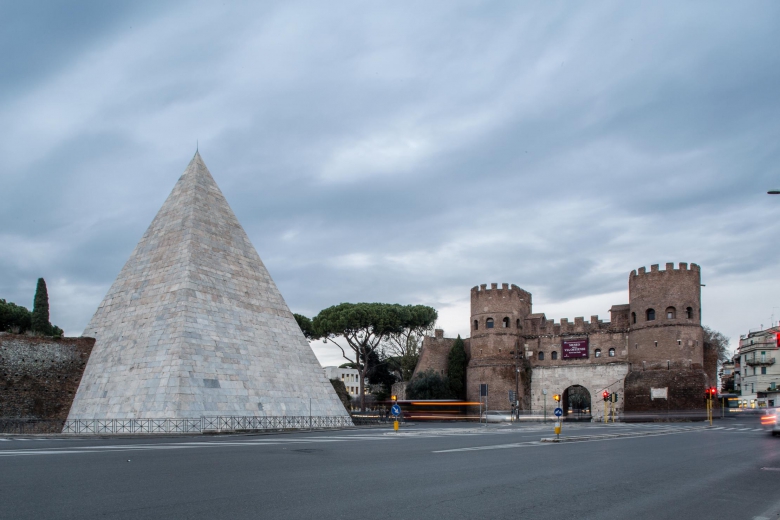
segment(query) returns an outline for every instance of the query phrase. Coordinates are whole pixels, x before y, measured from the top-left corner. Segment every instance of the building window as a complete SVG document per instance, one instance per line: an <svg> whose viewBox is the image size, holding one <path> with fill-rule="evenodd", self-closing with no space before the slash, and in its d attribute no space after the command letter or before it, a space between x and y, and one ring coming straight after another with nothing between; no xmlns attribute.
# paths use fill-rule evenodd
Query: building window
<svg viewBox="0 0 780 520"><path fill-rule="evenodd" d="M508 317L505 317L502 321L504 329L505 328L509 328L510 326L510 321Z"/></svg>
<svg viewBox="0 0 780 520"><path fill-rule="evenodd" d="M553 351L551 354L551 358L552 360L556 360L558 359L558 355L557 351Z"/></svg>
<svg viewBox="0 0 780 520"><path fill-rule="evenodd" d="M520 322L520 319L517 319L516 322L516 328L518 329L522 329Z"/></svg>
<svg viewBox="0 0 780 520"><path fill-rule="evenodd" d="M680 339L677 340L678 346L682 346L680 345L682 344Z"/></svg>
<svg viewBox="0 0 780 520"><path fill-rule="evenodd" d="M636 314L637 313L633 312L631 314L632 323L635 324L636 324Z"/></svg>
<svg viewBox="0 0 780 520"><path fill-rule="evenodd" d="M494 321L492 318L488 318L486 321L486 328L489 329L490 329L494 328Z"/></svg>
<svg viewBox="0 0 780 520"><path fill-rule="evenodd" d="M692 307L687 307L686 311L686 315L687 319L693 319L693 311Z"/></svg>
<svg viewBox="0 0 780 520"><path fill-rule="evenodd" d="M478 320L474 320L474 330L478 330Z"/></svg>
<svg viewBox="0 0 780 520"><path fill-rule="evenodd" d="M646 312L646 321L654 321L655 319L655 313L654 309L648 309Z"/></svg>
<svg viewBox="0 0 780 520"><path fill-rule="evenodd" d="M601 357L601 351L600 349L596 349L595 352L595 356L596 358Z"/></svg>
<svg viewBox="0 0 780 520"><path fill-rule="evenodd" d="M761 373L762 375L766 375L767 371L766 373L766 367L761 367Z"/></svg>
<svg viewBox="0 0 780 520"><path fill-rule="evenodd" d="M541 352L541 350L538 354L538 359L540 360L544 360L544 352Z"/></svg>
<svg viewBox="0 0 780 520"><path fill-rule="evenodd" d="M658 346L658 342L656 341L654 341L654 346L656 347Z"/></svg>
<svg viewBox="0 0 780 520"><path fill-rule="evenodd" d="M756 368L757 367L753 367L753 375L757 375Z"/></svg>
<svg viewBox="0 0 780 520"><path fill-rule="evenodd" d="M676 309L673 307L668 307L666 310L666 315L667 319L675 319L676 317Z"/></svg>
<svg viewBox="0 0 780 520"><path fill-rule="evenodd" d="M608 352L609 357L615 357L615 350L614 348L610 348Z"/></svg>

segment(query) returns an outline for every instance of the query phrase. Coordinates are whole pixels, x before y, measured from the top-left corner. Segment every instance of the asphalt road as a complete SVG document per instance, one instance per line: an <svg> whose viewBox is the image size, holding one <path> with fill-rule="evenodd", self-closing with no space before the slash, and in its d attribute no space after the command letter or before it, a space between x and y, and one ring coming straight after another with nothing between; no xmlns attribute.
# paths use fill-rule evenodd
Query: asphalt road
<svg viewBox="0 0 780 520"><path fill-rule="evenodd" d="M637 519L747 519L780 517L780 438L761 431L755 416L737 420L716 421L714 430L699 423L634 425L565 425L564 436L625 435L556 444L539 442L542 437L551 437L551 425L496 426L421 424L403 429L400 433L375 429L287 434L81 439L0 438L0 519L79 518L138 519L391 519L516 518Z"/></svg>

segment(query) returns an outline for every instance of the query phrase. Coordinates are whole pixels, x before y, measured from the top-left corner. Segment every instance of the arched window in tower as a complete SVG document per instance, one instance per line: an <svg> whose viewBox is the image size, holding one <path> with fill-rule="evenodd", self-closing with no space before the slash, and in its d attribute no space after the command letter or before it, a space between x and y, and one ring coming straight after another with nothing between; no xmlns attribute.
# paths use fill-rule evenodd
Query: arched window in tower
<svg viewBox="0 0 780 520"><path fill-rule="evenodd" d="M487 318L486 323L486 327L487 329L491 329L494 328L494 322L493 318Z"/></svg>
<svg viewBox="0 0 780 520"><path fill-rule="evenodd" d="M502 321L504 329L505 328L509 328L510 326L510 320L508 317L504 317Z"/></svg>
<svg viewBox="0 0 780 520"><path fill-rule="evenodd" d="M691 307L687 307L686 312L686 318L689 319L693 319L693 308Z"/></svg>
<svg viewBox="0 0 780 520"><path fill-rule="evenodd" d="M610 348L608 352L609 357L615 357L615 348Z"/></svg>
<svg viewBox="0 0 780 520"><path fill-rule="evenodd" d="M540 351L538 354L538 360L544 360L544 352Z"/></svg>
<svg viewBox="0 0 780 520"><path fill-rule="evenodd" d="M666 315L667 319L675 319L676 317L676 311L675 307L668 307L666 310Z"/></svg>
<svg viewBox="0 0 780 520"><path fill-rule="evenodd" d="M516 328L518 329L522 329L520 322L520 319L517 319L516 322Z"/></svg>
<svg viewBox="0 0 780 520"><path fill-rule="evenodd" d="M654 321L655 319L655 310L653 309L648 309L646 312L646 321Z"/></svg>
<svg viewBox="0 0 780 520"><path fill-rule="evenodd" d="M601 350L596 348L594 354L596 358L602 357L601 356Z"/></svg>
<svg viewBox="0 0 780 520"><path fill-rule="evenodd" d="M478 320L474 320L474 330L478 330Z"/></svg>
<svg viewBox="0 0 780 520"><path fill-rule="evenodd" d="M558 359L558 355L557 351L553 351L551 354L551 358L552 360L556 360Z"/></svg>
<svg viewBox="0 0 780 520"><path fill-rule="evenodd" d="M636 324L636 314L637 313L633 312L631 314L632 323L635 324Z"/></svg>

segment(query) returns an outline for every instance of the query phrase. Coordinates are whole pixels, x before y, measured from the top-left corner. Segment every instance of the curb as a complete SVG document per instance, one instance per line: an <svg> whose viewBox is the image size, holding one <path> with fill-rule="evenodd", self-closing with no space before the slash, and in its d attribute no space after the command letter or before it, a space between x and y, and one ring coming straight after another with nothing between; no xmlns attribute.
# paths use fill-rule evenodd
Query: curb
<svg viewBox="0 0 780 520"><path fill-rule="evenodd" d="M201 432L163 433L103 433L95 434L31 433L0 433L0 439L7 438L67 439L82 440L107 439L178 438L191 437L244 436L254 436L305 433L312 433L365 430L378 430L387 429L392 431L392 423L389 427L384 425L370 425L334 428L329 428L262 430L205 430ZM407 428L417 425L414 423L404 423Z"/></svg>

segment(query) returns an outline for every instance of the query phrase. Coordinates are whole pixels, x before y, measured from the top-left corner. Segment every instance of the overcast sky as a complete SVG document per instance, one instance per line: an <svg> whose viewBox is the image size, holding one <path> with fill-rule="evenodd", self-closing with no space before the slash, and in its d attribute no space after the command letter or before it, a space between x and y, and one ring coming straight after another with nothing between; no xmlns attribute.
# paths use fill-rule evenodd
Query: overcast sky
<svg viewBox="0 0 780 520"><path fill-rule="evenodd" d="M432 305L447 335L468 335L470 287L484 283L514 283L534 293L534 310L556 319L598 314L606 321L611 304L627 303L628 272L641 266L683 261L701 264L703 323L733 338L780 318L780 198L765 193L780 184L780 2L560 2L444 2L126 2L4 2L0 12L0 297L31 308L37 277L47 279L52 321L71 335L79 335L199 145L202 156L293 311L310 316L339 302L374 301ZM341 363L332 346L313 346L323 365Z"/></svg>

